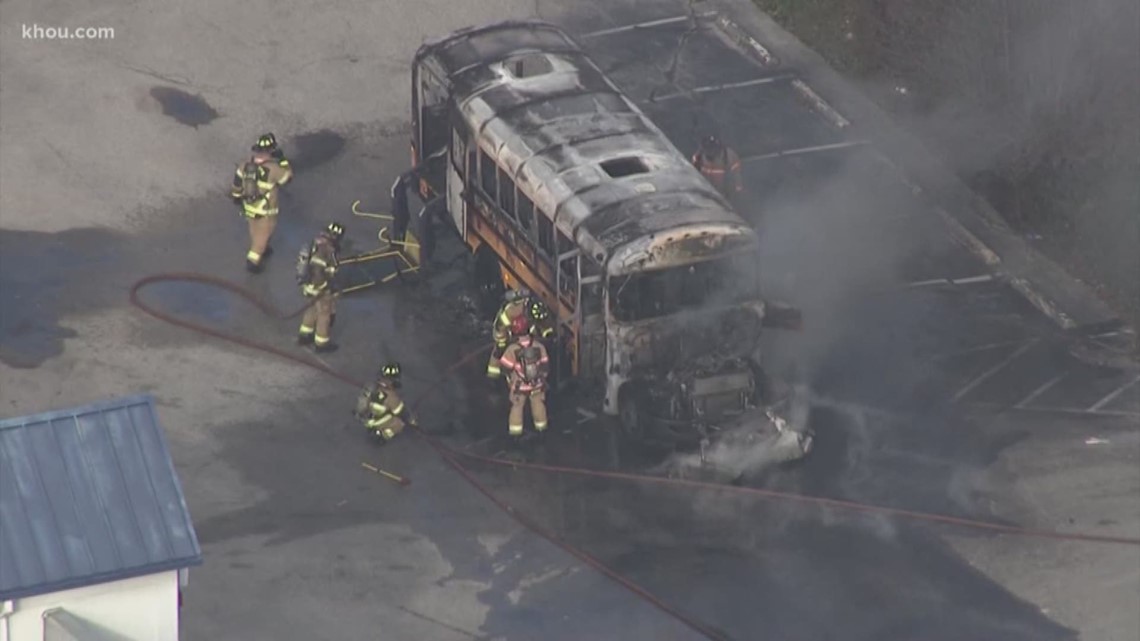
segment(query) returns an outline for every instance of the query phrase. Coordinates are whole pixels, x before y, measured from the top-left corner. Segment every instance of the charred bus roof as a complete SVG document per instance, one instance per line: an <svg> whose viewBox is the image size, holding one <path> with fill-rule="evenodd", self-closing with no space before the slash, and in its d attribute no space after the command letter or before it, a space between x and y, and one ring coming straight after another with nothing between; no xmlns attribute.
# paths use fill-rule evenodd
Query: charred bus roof
<svg viewBox="0 0 1140 641"><path fill-rule="evenodd" d="M748 237L753 232L687 159L631 100L621 93L569 35L550 23L513 21L462 30L421 47L414 59L444 78L460 115L477 135L480 146L512 174L521 191L554 217L554 225L602 265L621 247L665 231L686 228Z"/></svg>

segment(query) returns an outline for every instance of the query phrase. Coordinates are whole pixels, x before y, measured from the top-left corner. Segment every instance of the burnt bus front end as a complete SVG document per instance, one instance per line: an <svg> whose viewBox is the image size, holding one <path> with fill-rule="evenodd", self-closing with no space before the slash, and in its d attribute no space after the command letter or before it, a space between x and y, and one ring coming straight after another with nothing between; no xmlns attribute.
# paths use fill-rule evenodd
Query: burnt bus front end
<svg viewBox="0 0 1140 641"><path fill-rule="evenodd" d="M755 235L745 227L710 226L684 229L624 248L611 259L605 292L607 343L605 411L617 417L624 434L635 439L667 443L681 447L713 447L730 434L736 440L742 431L753 432L761 440L768 437L780 448L779 459L802 458L811 448L811 435L807 425L794 424L782 414L792 388L769 377L761 365L760 338L764 328L797 329L799 318L795 309L763 301L758 286L758 250Z"/></svg>

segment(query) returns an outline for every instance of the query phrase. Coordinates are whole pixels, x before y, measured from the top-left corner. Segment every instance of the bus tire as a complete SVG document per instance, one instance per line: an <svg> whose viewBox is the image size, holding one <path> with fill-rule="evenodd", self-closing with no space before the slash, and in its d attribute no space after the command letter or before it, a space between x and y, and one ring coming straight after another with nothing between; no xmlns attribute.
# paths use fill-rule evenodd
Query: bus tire
<svg viewBox="0 0 1140 641"><path fill-rule="evenodd" d="M501 303L505 289L502 278L499 258L488 246L482 245L476 250L471 274L473 287L477 297L477 303L483 315L492 315L497 311Z"/></svg>

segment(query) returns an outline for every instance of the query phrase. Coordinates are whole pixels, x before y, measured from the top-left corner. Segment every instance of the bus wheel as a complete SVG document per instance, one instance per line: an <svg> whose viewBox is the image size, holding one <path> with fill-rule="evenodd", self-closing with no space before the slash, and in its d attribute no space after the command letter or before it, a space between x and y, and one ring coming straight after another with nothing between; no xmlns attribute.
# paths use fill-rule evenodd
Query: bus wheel
<svg viewBox="0 0 1140 641"><path fill-rule="evenodd" d="M472 275L472 284L475 290L478 304L485 315L494 314L498 309L504 293L504 285L502 279L498 257L487 246L482 246L475 253Z"/></svg>

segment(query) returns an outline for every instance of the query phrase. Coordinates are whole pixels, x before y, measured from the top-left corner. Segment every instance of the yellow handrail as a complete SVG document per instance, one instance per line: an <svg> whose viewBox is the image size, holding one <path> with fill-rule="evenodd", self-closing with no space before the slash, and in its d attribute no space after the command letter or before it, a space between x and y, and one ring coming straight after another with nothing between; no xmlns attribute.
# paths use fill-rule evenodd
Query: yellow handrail
<svg viewBox="0 0 1140 641"><path fill-rule="evenodd" d="M357 200L353 202L351 209L354 215L364 217L376 218L386 220L394 220L393 216L389 214L375 213L363 212L358 210L358 207L361 201Z"/></svg>
<svg viewBox="0 0 1140 641"><path fill-rule="evenodd" d="M398 277L400 273L411 273L419 271L420 255L420 246L412 232L408 231L405 237L409 240L399 241L391 239L388 226L382 226L377 235L381 247L374 251L344 258L338 262L342 265L360 263L394 257L398 262L396 271L381 278L344 289L339 293L344 294L389 282ZM364 212L359 210L360 200L352 202L352 213L357 216L394 221L394 217L389 214Z"/></svg>

